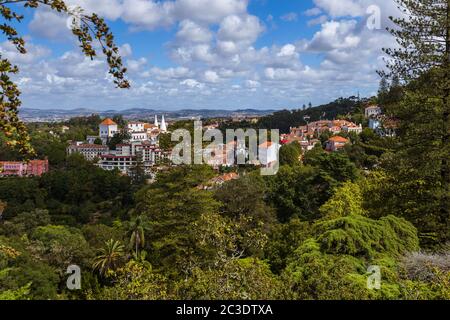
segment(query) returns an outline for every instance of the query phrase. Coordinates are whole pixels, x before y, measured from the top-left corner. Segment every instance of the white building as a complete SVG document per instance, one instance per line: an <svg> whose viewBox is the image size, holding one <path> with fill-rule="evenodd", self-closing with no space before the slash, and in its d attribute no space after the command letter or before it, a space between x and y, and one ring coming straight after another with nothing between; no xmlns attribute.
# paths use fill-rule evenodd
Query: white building
<svg viewBox="0 0 450 320"><path fill-rule="evenodd" d="M130 122L127 124L128 132L132 133L133 132L144 132L145 130L145 123L141 122Z"/></svg>
<svg viewBox="0 0 450 320"><path fill-rule="evenodd" d="M89 161L93 161L94 159L99 158L103 155L108 153L109 152L109 148L107 146L91 144L85 144L78 142L75 143L70 145L67 149L67 154L70 155L76 153L82 154L84 158Z"/></svg>
<svg viewBox="0 0 450 320"><path fill-rule="evenodd" d="M343 126L343 128L342 128L345 132L352 133L352 132L357 134L361 134L363 130L363 129L362 125L348 124L350 125Z"/></svg>
<svg viewBox="0 0 450 320"><path fill-rule="evenodd" d="M100 155L100 160L97 165L104 170L111 171L117 169L124 174L128 174L131 168L136 165L136 157L131 155L122 155L110 154Z"/></svg>
<svg viewBox="0 0 450 320"><path fill-rule="evenodd" d="M166 152L162 150L157 146L148 142L131 142L127 144L120 144L116 146L116 151L111 151L107 154L101 155L98 164L99 167L105 170L112 170L117 169L124 174L130 174L131 170L139 161L144 168L147 174L152 174L153 168L164 160L170 160L170 152Z"/></svg>
<svg viewBox="0 0 450 320"><path fill-rule="evenodd" d="M112 137L117 133L119 132L118 127L118 126L112 119L108 118L107 117L99 126L99 135L102 140L105 141Z"/></svg>
<svg viewBox="0 0 450 320"><path fill-rule="evenodd" d="M140 132L130 132L131 139L129 140L132 142L142 142L148 140L148 135L146 131L142 131Z"/></svg>
<svg viewBox="0 0 450 320"><path fill-rule="evenodd" d="M365 117L368 118L374 117L378 116L382 114L382 112L381 108L377 105L372 105L374 106L369 106L369 107L365 109Z"/></svg>
<svg viewBox="0 0 450 320"><path fill-rule="evenodd" d="M164 114L162 117L161 123L160 130L162 133L166 133L167 131L167 123L166 125Z"/></svg>

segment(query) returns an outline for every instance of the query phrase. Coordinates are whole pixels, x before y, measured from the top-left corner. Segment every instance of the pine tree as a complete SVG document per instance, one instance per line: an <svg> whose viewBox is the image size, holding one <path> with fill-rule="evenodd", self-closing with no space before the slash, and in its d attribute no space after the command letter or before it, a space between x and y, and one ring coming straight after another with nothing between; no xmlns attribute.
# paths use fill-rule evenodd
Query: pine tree
<svg viewBox="0 0 450 320"><path fill-rule="evenodd" d="M397 104L389 113L399 120L400 149L398 154L403 157L396 162L402 162L405 179L411 179L403 184L410 184L409 189L430 196L430 189L424 190L428 187L433 188L430 204L423 214L432 212L432 216L437 216L438 223L443 230L448 229L449 205L449 177L450 129L449 121L450 107L450 0L395 0L404 15L399 18L390 17L397 27L389 30L396 38L400 48L383 50L392 58L387 63L388 71L379 73L394 80L397 76L406 89L402 102ZM415 199L411 194L411 199L403 199L405 202L411 200L410 204L417 202L420 196ZM399 171L399 164L397 163L395 170ZM432 208L432 203L438 207ZM420 203L421 208L426 204Z"/></svg>
<svg viewBox="0 0 450 320"><path fill-rule="evenodd" d="M383 76L380 81L380 83L378 93L379 103L383 106L385 102L388 94L389 92L389 84L385 76Z"/></svg>
<svg viewBox="0 0 450 320"><path fill-rule="evenodd" d="M145 184L146 176L145 167L143 161L143 156L142 151L136 153L136 158L135 165L130 168L130 175L132 179L132 183L135 185L141 185Z"/></svg>
<svg viewBox="0 0 450 320"><path fill-rule="evenodd" d="M389 84L386 78L386 77L383 76L380 81L378 93L379 95L382 94L386 94L389 90Z"/></svg>

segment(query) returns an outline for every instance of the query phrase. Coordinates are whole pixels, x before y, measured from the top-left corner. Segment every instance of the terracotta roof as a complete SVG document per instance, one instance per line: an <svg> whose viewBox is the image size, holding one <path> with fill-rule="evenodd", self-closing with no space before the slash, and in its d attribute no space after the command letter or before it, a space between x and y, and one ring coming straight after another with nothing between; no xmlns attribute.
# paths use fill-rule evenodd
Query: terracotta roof
<svg viewBox="0 0 450 320"><path fill-rule="evenodd" d="M237 179L239 178L239 174L233 172L231 173L223 174L223 175L216 177L210 180L210 183L215 183L226 182Z"/></svg>
<svg viewBox="0 0 450 320"><path fill-rule="evenodd" d="M112 119L108 118L107 118L100 124L103 125L109 126L112 125L117 125Z"/></svg>
<svg viewBox="0 0 450 320"><path fill-rule="evenodd" d="M235 179L236 179L240 176L236 173L229 173L222 176L222 177L224 181L229 181Z"/></svg>
<svg viewBox="0 0 450 320"><path fill-rule="evenodd" d="M349 140L343 137L339 136L336 136L332 137L328 140L333 142L348 143L349 141Z"/></svg>

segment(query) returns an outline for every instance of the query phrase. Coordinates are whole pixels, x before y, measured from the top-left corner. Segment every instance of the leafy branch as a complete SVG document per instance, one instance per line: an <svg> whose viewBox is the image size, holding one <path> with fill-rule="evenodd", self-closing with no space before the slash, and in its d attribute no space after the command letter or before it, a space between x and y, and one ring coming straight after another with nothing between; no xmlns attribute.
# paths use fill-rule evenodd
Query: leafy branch
<svg viewBox="0 0 450 320"><path fill-rule="evenodd" d="M0 25L0 30L15 47L20 54L26 54L25 41L11 24L13 22L21 22L24 16L14 11L9 5L22 5L26 8L37 8L41 6L46 6L59 13L64 13L73 18L72 25L72 32L78 39L82 52L92 59L98 55L93 43L98 42L109 66L109 74L113 77L115 85L119 88L130 88L129 83L125 76L127 70L123 65L122 59L119 53L119 49L115 43L113 34L103 19L94 13L89 15L84 13L80 8L73 10L68 7L64 0L0 0L0 14L6 21ZM16 148L24 155L31 156L35 154L30 142L30 138L25 125L18 117L19 108L21 104L20 96L21 92L11 78L15 74L19 72L18 66L12 65L8 59L4 59L0 52L0 129L6 137L8 146Z"/></svg>

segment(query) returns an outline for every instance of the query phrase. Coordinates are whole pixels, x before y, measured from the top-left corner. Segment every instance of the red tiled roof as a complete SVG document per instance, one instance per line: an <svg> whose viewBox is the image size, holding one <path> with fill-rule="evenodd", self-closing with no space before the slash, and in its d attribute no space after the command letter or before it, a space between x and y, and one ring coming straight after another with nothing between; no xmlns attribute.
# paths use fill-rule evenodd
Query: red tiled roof
<svg viewBox="0 0 450 320"><path fill-rule="evenodd" d="M349 141L349 140L343 137L339 136L336 136L332 137L328 140L333 142L348 143Z"/></svg>
<svg viewBox="0 0 450 320"><path fill-rule="evenodd" d="M112 119L108 118L107 118L100 124L103 125L109 126L112 125L117 125Z"/></svg>

